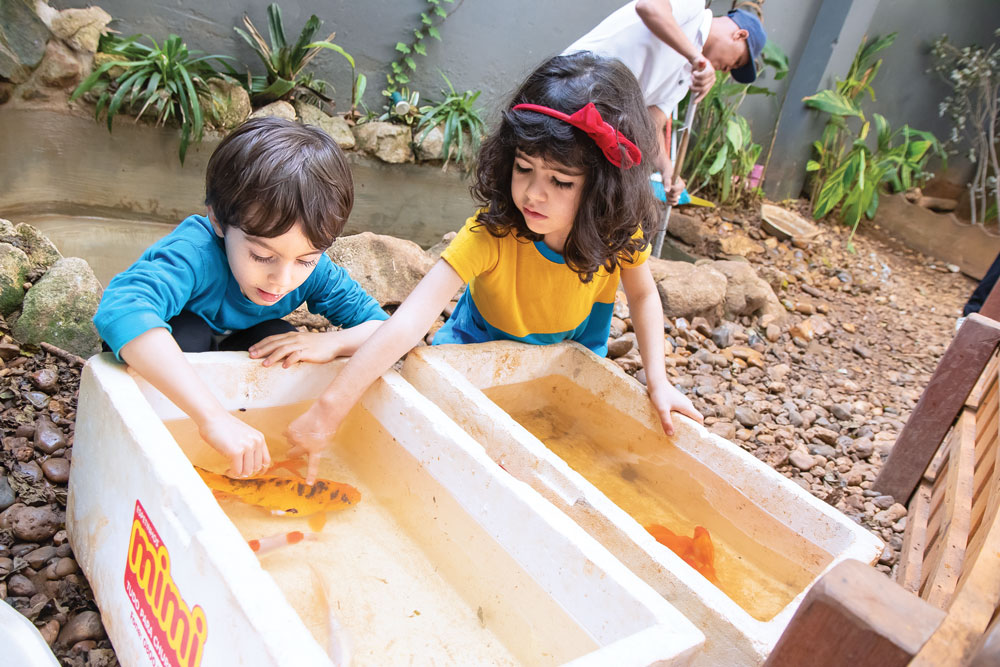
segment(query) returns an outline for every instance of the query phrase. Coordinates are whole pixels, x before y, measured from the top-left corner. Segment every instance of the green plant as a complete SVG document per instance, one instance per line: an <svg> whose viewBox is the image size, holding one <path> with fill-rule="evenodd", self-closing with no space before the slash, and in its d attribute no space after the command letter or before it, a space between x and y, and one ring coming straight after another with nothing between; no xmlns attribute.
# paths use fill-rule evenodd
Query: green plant
<svg viewBox="0 0 1000 667"><path fill-rule="evenodd" d="M444 166L445 170L453 157L456 163L466 164L477 153L485 128L480 109L474 106L481 91L469 91L459 94L446 76L441 74L448 87L448 91L442 90L443 100L427 108L423 113L417 126L417 131L424 129L417 143L422 143L432 129L440 125L443 129L442 154L445 158ZM465 138L466 134L471 142L468 151L465 150Z"/></svg>
<svg viewBox="0 0 1000 667"><path fill-rule="evenodd" d="M431 107L427 106L419 107L420 95L419 91L412 91L404 87L398 91L394 92L383 107L383 113L376 119L380 121L387 121L412 126L418 122L424 112Z"/></svg>
<svg viewBox="0 0 1000 667"><path fill-rule="evenodd" d="M934 135L905 125L893 132L887 120L879 114L872 114L876 132L874 151L868 143L872 122L867 120L857 101L865 91L874 99L871 83L882 62L873 60L874 54L892 43L895 34L861 45L845 80L838 80L835 89L825 90L803 99L807 106L830 115L821 139L813 143L817 157L807 163L807 171L816 173L812 197L814 217L818 219L828 215L839 205L841 221L853 226L847 249L853 250L852 240L862 216L872 219L878 207L880 191L884 185L900 191L923 183L930 175L924 169L932 154L945 157L943 149ZM848 123L854 117L861 124L856 133Z"/></svg>
<svg viewBox="0 0 1000 667"><path fill-rule="evenodd" d="M412 37L408 42L398 41L394 48L400 55L390 64L391 72L387 73L387 86L383 91L383 95L388 97L410 83L410 75L417 70L415 55L426 56L425 38L429 37L441 41L439 29L440 24L450 15L441 5L442 0L424 0L428 6L426 11L420 13L420 23L411 31ZM445 2L453 4L454 0L444 0Z"/></svg>
<svg viewBox="0 0 1000 667"><path fill-rule="evenodd" d="M106 115L108 128L111 132L113 118L122 108L135 112L137 122L148 110L155 115L156 123L162 125L172 120L179 122L181 128L180 159L183 164L188 145L192 140L198 141L203 137L204 120L200 97L214 101L215 96L205 81L211 77L225 77L212 67L209 61L225 64L226 55L199 55L199 51L189 50L178 35L170 34L161 46L148 35L135 35L125 38L106 35L101 38L99 51L116 57L101 65L79 84L70 97L71 102L94 88L101 80L108 80L108 84L100 94L96 103L95 119L100 119L102 112ZM115 67L124 70L112 78L108 73ZM139 39L148 39L153 46L144 45Z"/></svg>
<svg viewBox="0 0 1000 667"><path fill-rule="evenodd" d="M997 211L1000 207L1000 191L997 180L1000 175L1000 164L997 153L997 142L1000 131L1000 45L995 43L986 48L975 45L959 48L949 43L946 35L933 42L932 52L936 60L932 70L940 74L953 92L944 98L939 108L941 116L948 115L954 124L947 144L954 147L964 139L971 145L966 157L976 167L969 187L972 221L986 221L997 217ZM1000 28L993 35L1000 37Z"/></svg>
<svg viewBox="0 0 1000 667"><path fill-rule="evenodd" d="M748 95L775 95L772 91L760 85L736 83L726 72L718 72L715 84L696 109L694 124L695 129L683 170L689 192L694 193L702 192L724 204L747 204L759 196L759 189L743 187L761 153L761 146L753 142L749 125L738 113L739 108ZM781 80L788 72L787 58L778 45L768 42L763 53L764 66L773 71L774 80Z"/></svg>
<svg viewBox="0 0 1000 667"><path fill-rule="evenodd" d="M354 85L352 92L352 109L356 102L353 98L357 88L358 76L355 71L355 60L343 48L331 41L336 33L332 33L323 40L312 41L323 22L315 15L310 16L295 42L291 44L286 37L280 7L272 3L267 8L270 45L265 41L246 13L242 19L248 31L233 28L250 46L263 62L267 74L263 76L249 76L248 89L255 104L264 104L278 100L301 96L312 102L319 100L332 102L325 92L330 84L303 70L324 49L335 51L348 61L352 69L352 81Z"/></svg>

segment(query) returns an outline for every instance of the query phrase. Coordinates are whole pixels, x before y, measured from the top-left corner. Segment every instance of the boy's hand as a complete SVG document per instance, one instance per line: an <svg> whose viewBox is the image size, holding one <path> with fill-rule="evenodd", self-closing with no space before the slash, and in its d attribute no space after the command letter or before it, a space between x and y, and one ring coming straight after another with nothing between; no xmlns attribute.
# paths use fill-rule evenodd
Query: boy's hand
<svg viewBox="0 0 1000 667"><path fill-rule="evenodd" d="M704 418L694 407L690 400L669 383L658 388L648 390L650 398L659 415L664 430L667 435L673 435L674 429L670 412L675 411L685 415L703 424Z"/></svg>
<svg viewBox="0 0 1000 667"><path fill-rule="evenodd" d="M263 366L269 366L283 360L282 367L287 368L299 361L318 363L326 363L343 354L338 339L337 332L310 333L306 332L290 332L267 337L250 347L248 351L251 358L263 358Z"/></svg>
<svg viewBox="0 0 1000 667"><path fill-rule="evenodd" d="M289 454L293 456L297 453L305 453L308 457L306 483L310 485L314 483L318 473L319 459L323 451L329 444L340 425L342 417L331 411L324 411L318 401L303 414L290 423L285 432L286 437L291 447Z"/></svg>
<svg viewBox="0 0 1000 667"><path fill-rule="evenodd" d="M206 442L229 459L230 467L226 474L233 477L246 477L255 475L267 469L272 464L263 434L239 419L228 413L220 413L220 415L203 423L200 429L200 435Z"/></svg>

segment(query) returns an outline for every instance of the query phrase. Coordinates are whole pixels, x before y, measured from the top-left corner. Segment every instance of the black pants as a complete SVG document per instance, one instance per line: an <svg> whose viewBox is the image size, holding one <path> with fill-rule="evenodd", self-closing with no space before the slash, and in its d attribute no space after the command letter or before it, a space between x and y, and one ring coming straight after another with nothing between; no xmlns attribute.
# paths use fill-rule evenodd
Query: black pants
<svg viewBox="0 0 1000 667"><path fill-rule="evenodd" d="M183 311L168 322L172 335L183 352L232 351L247 351L249 347L269 336L296 331L295 327L287 321L279 319L267 320L247 329L236 331L217 343L215 333L201 317L187 311ZM106 343L102 343L102 350L111 351Z"/></svg>
<svg viewBox="0 0 1000 667"><path fill-rule="evenodd" d="M172 334L183 352L230 351L247 351L249 347L269 336L295 331L295 327L285 320L275 319L265 321L244 330L235 331L217 343L214 332L202 318L187 311L183 311L168 322L172 330Z"/></svg>
<svg viewBox="0 0 1000 667"><path fill-rule="evenodd" d="M973 313L979 312L981 308L1000 276L1000 254L994 260L984 277L972 294L968 300L963 310L963 316L967 316Z"/></svg>

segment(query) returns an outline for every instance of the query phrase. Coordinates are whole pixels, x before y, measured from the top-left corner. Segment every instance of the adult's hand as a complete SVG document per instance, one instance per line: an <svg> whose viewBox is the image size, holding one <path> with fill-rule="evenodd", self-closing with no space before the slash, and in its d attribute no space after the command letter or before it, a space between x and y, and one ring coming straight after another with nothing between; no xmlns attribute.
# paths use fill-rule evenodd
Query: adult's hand
<svg viewBox="0 0 1000 667"><path fill-rule="evenodd" d="M691 89L695 96L694 102L697 103L703 99L714 85L716 80L715 70L711 62L703 55L699 54L695 59L691 61L692 69L692 74Z"/></svg>

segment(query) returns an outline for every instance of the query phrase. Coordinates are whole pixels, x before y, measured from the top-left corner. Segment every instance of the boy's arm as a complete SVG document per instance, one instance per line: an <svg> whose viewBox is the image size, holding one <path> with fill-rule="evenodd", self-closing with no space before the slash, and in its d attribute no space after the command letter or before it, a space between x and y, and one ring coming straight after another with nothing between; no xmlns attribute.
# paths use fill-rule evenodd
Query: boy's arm
<svg viewBox="0 0 1000 667"><path fill-rule="evenodd" d="M210 445L230 460L228 475L243 477L253 475L268 467L271 462L263 434L227 412L194 370L169 332L160 326L146 331L124 345L120 351L122 359L194 421L198 426L201 437Z"/></svg>
<svg viewBox="0 0 1000 667"><path fill-rule="evenodd" d="M393 314L355 353L333 381L308 410L289 425L286 433L289 443L306 451L309 455L307 483L311 483L317 475L319 455L328 444L343 420L368 387L401 357L416 345L429 329L440 313L464 282L455 270L445 260L439 260Z"/></svg>
<svg viewBox="0 0 1000 667"><path fill-rule="evenodd" d="M664 323L662 305L659 294L648 264L644 262L638 266L621 269L622 283L628 301L630 313L647 379L647 391L660 416L662 426L668 436L674 432L670 411L676 411L700 422L704 419L693 406L688 398L679 392L667 379L664 361Z"/></svg>
<svg viewBox="0 0 1000 667"><path fill-rule="evenodd" d="M637 0L636 12L647 28L659 39L683 56L692 65L692 80L691 89L696 94L695 102L700 101L715 83L715 72L712 63L702 55L701 51L686 35L675 18L670 0Z"/></svg>

